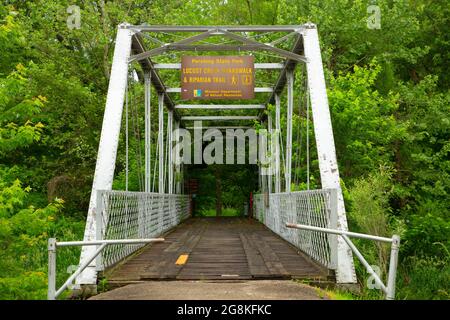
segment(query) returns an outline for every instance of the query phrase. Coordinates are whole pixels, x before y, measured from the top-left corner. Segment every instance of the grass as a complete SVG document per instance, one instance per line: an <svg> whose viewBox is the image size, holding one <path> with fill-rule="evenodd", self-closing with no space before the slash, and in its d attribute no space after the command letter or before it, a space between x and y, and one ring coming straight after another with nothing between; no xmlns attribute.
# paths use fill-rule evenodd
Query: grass
<svg viewBox="0 0 450 320"><path fill-rule="evenodd" d="M332 300L355 300L355 296L349 292L338 290L332 290L326 289L316 288L316 291L320 299L325 299L323 298L327 297Z"/></svg>
<svg viewBox="0 0 450 320"><path fill-rule="evenodd" d="M229 217L241 216L237 210L233 208L223 208L222 211L222 215L220 216ZM199 213L200 216L207 217L211 217L216 216L216 210L214 209L208 209L206 210L201 210Z"/></svg>
<svg viewBox="0 0 450 320"><path fill-rule="evenodd" d="M440 300L450 300L450 262L448 258L441 259L436 257L411 257L404 262L402 268L398 271L397 289L398 287L397 293L398 299Z"/></svg>
<svg viewBox="0 0 450 320"><path fill-rule="evenodd" d="M450 266L448 258L440 259L436 257L410 257L403 261L397 273L396 294L396 300L450 300ZM362 287L360 293L356 294L337 289L335 290L316 288L318 296L322 299L326 296L333 300L381 300L385 298L383 293L378 290L371 290L366 287Z"/></svg>

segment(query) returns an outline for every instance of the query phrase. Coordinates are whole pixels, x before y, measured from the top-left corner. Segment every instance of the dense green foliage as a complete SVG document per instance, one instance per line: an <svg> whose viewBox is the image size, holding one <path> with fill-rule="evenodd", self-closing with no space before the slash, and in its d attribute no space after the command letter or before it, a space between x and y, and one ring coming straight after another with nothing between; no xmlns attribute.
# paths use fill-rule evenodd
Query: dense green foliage
<svg viewBox="0 0 450 320"><path fill-rule="evenodd" d="M345 193L350 229L389 236L394 232L400 233L402 241L398 282L399 298L448 299L450 294L449 252L450 248L450 114L449 69L450 41L448 32L450 7L446 0L381 1L381 30L367 28L367 1L255 0L241 1L237 0L67 1L6 1L0 3L0 299L45 299L46 275L46 239L51 235L65 240L81 239L92 180L117 24L121 22L176 25L191 24L300 24L311 20L318 25L328 86L328 92L339 165ZM223 206L241 208L246 199L241 195L254 190L253 168L223 174ZM306 109L296 109L294 117L294 188L305 189ZM360 241L358 245L369 255L371 262L385 269L387 249ZM76 250L65 249L59 254L58 274L64 279L67 266L78 263ZM67 28L67 6L77 3L81 8L81 29ZM137 152L130 154L130 189L139 189ZM311 187L320 186L317 160L311 131ZM114 187L124 187L124 153L119 150ZM366 276L360 265L356 265L365 297L376 297L378 293L365 287ZM204 173L206 189L213 181L213 170ZM277 76L262 74L259 79L264 83L272 83ZM142 89L137 85L133 103L137 104ZM214 199L210 197L212 204L205 212L215 207ZM132 140L131 149L136 150L138 145ZM265 61L275 60L265 56L258 56ZM159 61L171 61L167 55ZM173 85L179 79L171 77Z"/></svg>
<svg viewBox="0 0 450 320"><path fill-rule="evenodd" d="M198 180L198 191L194 200L195 204L194 215L213 216L217 214L216 209L216 183L218 177L221 182L221 200L223 209L221 213L222 216L242 216L249 212L249 195L258 188L257 166L241 165L232 165L194 166L188 169L188 178Z"/></svg>

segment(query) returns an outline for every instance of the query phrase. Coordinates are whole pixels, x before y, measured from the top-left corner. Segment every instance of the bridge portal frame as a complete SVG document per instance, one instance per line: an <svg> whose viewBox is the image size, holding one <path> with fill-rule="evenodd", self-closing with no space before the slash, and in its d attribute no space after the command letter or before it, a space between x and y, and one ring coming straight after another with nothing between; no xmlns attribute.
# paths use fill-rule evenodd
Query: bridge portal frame
<svg viewBox="0 0 450 320"><path fill-rule="evenodd" d="M255 92L271 92L267 104L275 104L275 130L281 129L281 93L287 85L287 129L285 171L285 192L289 193L291 188L292 124L294 85L293 71L298 63L306 63L307 79L321 179L322 189L337 189L337 229L347 231L347 222L336 155L318 35L316 25L309 23L302 25L280 26L163 26L131 25L123 22L118 28L100 140L96 165L84 237L84 241L92 241L96 239L96 216L97 190L111 190L113 179L127 83L128 65L134 61L138 61L144 71L145 97L145 192L150 190L150 108L151 86L156 90L159 103L159 123L160 129L164 127L163 105L169 110L168 127L172 127L172 121L175 121L175 127L179 127L182 119L178 112L180 108L171 98L170 93L179 91L179 88L166 88L157 70L179 68L179 64L154 64L150 57L173 50L182 51L249 51L264 50L278 55L286 59L284 64L276 63L265 63L255 64L258 69L281 69L279 76L273 88L255 88ZM353 284L357 283L353 262L352 251L343 239L338 239L336 259L336 281L340 284ZM164 43L155 39L161 46L147 51L141 38L148 32L163 33L185 32L197 34L172 43ZM165 192L164 171L169 170L169 177L173 177L173 165L164 168L164 144L163 131L161 130L158 140L160 162L159 171L159 192ZM243 32L287 32L288 34L270 43L263 43L237 33ZM97 274L95 259L76 279L76 285L96 285ZM243 43L238 45L194 44L214 35L220 35ZM86 262L95 250L95 246L83 246L79 263ZM291 51L283 50L275 45L291 37L295 37L295 42ZM279 169L274 177L274 192L281 193L281 181ZM264 190L271 191L271 185L268 189L267 180L272 184L271 179L264 179ZM168 191L173 193L173 181L169 181ZM277 152L276 165L280 166L280 152ZM260 121L265 122L266 115L261 114ZM182 190L179 185L175 190ZM272 124L269 118L271 131Z"/></svg>

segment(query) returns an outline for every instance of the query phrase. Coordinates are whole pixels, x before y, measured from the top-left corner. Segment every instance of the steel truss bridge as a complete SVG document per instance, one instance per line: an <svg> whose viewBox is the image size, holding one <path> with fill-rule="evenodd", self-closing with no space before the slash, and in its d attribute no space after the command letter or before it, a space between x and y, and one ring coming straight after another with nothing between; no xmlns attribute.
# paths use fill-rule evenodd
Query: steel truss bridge
<svg viewBox="0 0 450 320"><path fill-rule="evenodd" d="M146 279L195 279L299 277L307 278L324 277L344 286L357 284L354 266L353 254L359 259L389 300L395 298L395 279L399 237L388 238L349 232L340 182L317 29L314 24L286 26L165 26L131 25L124 23L118 29L89 208L83 241L67 242L49 239L49 299L55 299L75 281L77 289L95 287L99 275L115 269L110 278L118 283ZM260 167L259 185L260 189L254 200L254 220L238 219L234 220L190 218L190 199L183 191L183 164L173 165L171 149L174 141L172 130L180 127L193 129L186 124L196 120L222 123L212 128L220 130L228 128L244 128L249 120L255 120L270 132L280 132L283 113L286 120L285 142L280 134L274 151L276 171L272 174L263 174ZM250 52L261 59L256 61L254 69L279 73L274 84L255 87L255 94L265 98L265 102L256 104L182 104L174 99L182 88L167 86L163 81L164 75L181 68L176 52ZM119 140L124 114L128 119L130 74L131 69L144 86L145 134L143 190L139 192L112 190ZM321 190L291 191L294 98L297 94L307 100L307 117L311 108L320 174ZM352 237L362 238L390 243L392 250L387 285L374 271L350 239ZM55 279L57 251L66 246L82 246L79 269L57 290ZM151 94L158 95L158 132L156 144L157 153L152 162L151 113ZM304 86L296 86L294 74L297 66L303 68ZM205 110L227 110L227 115L215 116L194 113ZM176 41L167 43L160 39L169 35L176 36ZM172 61L156 63L152 60L162 55ZM270 105L275 107L275 117L263 111ZM281 97L286 90L287 95L283 106ZM209 42L214 38L221 38L221 42ZM127 147L127 181L128 177L128 151ZM128 147L128 120L126 127ZM225 121L232 126L222 126ZM283 48L289 43L291 48ZM133 69L133 64L141 67Z"/></svg>

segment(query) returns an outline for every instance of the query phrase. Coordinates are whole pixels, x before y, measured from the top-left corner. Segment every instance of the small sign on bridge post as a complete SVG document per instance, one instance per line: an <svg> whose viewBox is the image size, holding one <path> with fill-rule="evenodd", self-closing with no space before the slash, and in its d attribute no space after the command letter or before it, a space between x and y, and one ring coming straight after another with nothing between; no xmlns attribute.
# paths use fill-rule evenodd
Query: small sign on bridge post
<svg viewBox="0 0 450 320"><path fill-rule="evenodd" d="M184 100L193 100L197 99L201 100L220 99L254 99L254 56L183 56L181 64L181 98Z"/></svg>

